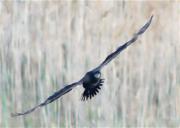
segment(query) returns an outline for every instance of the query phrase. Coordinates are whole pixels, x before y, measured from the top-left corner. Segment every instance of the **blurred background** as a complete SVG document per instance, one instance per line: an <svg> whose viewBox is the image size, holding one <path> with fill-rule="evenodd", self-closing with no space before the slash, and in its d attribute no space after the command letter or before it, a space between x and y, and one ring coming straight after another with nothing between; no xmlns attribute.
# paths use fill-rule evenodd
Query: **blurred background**
<svg viewBox="0 0 180 128"><path fill-rule="evenodd" d="M49 2L47 1L22 2L18 0L13 2L3 1L0 2L0 127L86 127L121 127L119 126L134 127L160 127L164 126L171 127L176 127L180 126L180 56L180 29L180 2L156 1L151 2L115 1L78 1L74 0L65 2L63 1ZM146 23L153 13L154 17L151 25L145 33L131 46L123 52L107 66L103 69L102 73L105 80L104 86L99 94L91 100L84 102L80 100L83 89L82 87L78 87L58 100L26 116L13 118L9 115L13 112L22 112L45 100L51 94L65 85L77 81L89 70L95 67L103 61L107 55L132 37L135 32Z"/></svg>

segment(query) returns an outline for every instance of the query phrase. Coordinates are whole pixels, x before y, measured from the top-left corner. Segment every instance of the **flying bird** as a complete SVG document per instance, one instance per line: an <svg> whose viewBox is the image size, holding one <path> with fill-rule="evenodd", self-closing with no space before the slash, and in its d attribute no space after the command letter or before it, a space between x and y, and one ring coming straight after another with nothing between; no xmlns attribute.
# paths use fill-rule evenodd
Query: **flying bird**
<svg viewBox="0 0 180 128"><path fill-rule="evenodd" d="M122 45L117 48L116 50L106 57L104 61L98 66L92 70L87 72L80 80L69 85L68 85L61 89L57 91L46 99L45 101L34 107L24 112L20 113L13 113L10 115L15 116L25 115L28 114L32 112L38 108L42 107L56 100L73 89L79 85L83 85L84 91L82 95L81 100L84 101L90 99L96 95L100 90L104 82L104 80L101 76L101 71L105 65L106 65L111 61L125 49L134 42L138 39L138 36L144 33L151 23L153 16L150 17L150 18L144 26L140 28L140 30L136 33L133 36L130 40L126 42Z"/></svg>

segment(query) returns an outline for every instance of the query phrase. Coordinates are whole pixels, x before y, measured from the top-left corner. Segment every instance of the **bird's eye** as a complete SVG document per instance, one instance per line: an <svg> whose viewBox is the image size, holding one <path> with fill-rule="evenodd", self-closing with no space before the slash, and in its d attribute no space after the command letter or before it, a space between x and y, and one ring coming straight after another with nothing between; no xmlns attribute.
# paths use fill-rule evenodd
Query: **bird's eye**
<svg viewBox="0 0 180 128"><path fill-rule="evenodd" d="M96 73L95 76L95 78L100 78L100 73Z"/></svg>

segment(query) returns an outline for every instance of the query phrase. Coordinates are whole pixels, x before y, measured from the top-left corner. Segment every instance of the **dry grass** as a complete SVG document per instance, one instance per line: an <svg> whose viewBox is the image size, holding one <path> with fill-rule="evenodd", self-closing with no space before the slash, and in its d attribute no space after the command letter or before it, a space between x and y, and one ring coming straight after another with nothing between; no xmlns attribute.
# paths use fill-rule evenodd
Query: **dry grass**
<svg viewBox="0 0 180 128"><path fill-rule="evenodd" d="M175 127L180 126L180 44L180 15L180 2L119 2L115 1L107 2L96 1L92 2L79 2L75 1L69 2L10 2L4 1L0 3L0 127L57 127L61 126L68 127L81 127L85 126L96 127L100 127L105 126L109 127L132 126L136 127L141 126L152 126L157 127L164 126ZM9 113L25 110L42 101L56 90L63 87L64 83L71 83L81 78L87 70L91 69L97 65L111 52L118 46L129 39L148 19L154 13L154 18L151 26L139 40L125 51L103 70L103 76L106 80L101 93L90 101L84 102L79 101L83 90L82 88L77 88L59 100L25 117L11 118Z"/></svg>

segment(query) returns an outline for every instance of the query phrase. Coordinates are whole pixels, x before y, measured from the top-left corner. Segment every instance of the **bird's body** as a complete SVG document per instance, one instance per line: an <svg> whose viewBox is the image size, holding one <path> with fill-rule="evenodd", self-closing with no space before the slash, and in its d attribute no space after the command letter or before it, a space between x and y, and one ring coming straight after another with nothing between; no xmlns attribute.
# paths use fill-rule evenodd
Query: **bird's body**
<svg viewBox="0 0 180 128"><path fill-rule="evenodd" d="M101 87L103 84L104 80L102 79L101 78L101 73L98 71L89 71L91 72L87 72L84 77L83 86L85 90L84 91L82 95L82 100L87 100L89 97L90 99L98 93L101 88Z"/></svg>
<svg viewBox="0 0 180 128"><path fill-rule="evenodd" d="M86 88L90 88L100 80L101 74L100 72L96 72L90 71L91 72L87 72L83 78L84 78L83 83L83 87Z"/></svg>
<svg viewBox="0 0 180 128"><path fill-rule="evenodd" d="M42 107L56 100L73 89L74 88L79 85L83 85L84 89L84 91L82 95L82 99L83 101L89 99L90 99L98 93L102 86L104 82L104 79L101 78L101 72L102 68L110 62L126 48L138 39L138 36L144 33L151 23L153 16L151 16L151 17L147 23L141 28L140 29L137 33L134 34L132 38L121 46L119 46L116 50L106 57L104 61L98 66L94 69L86 73L83 78L78 81L66 86L63 88L57 91L46 99L45 101L38 105L27 111L22 113L16 113L11 115L13 116L17 116L24 115L28 114L32 112L38 108Z"/></svg>

